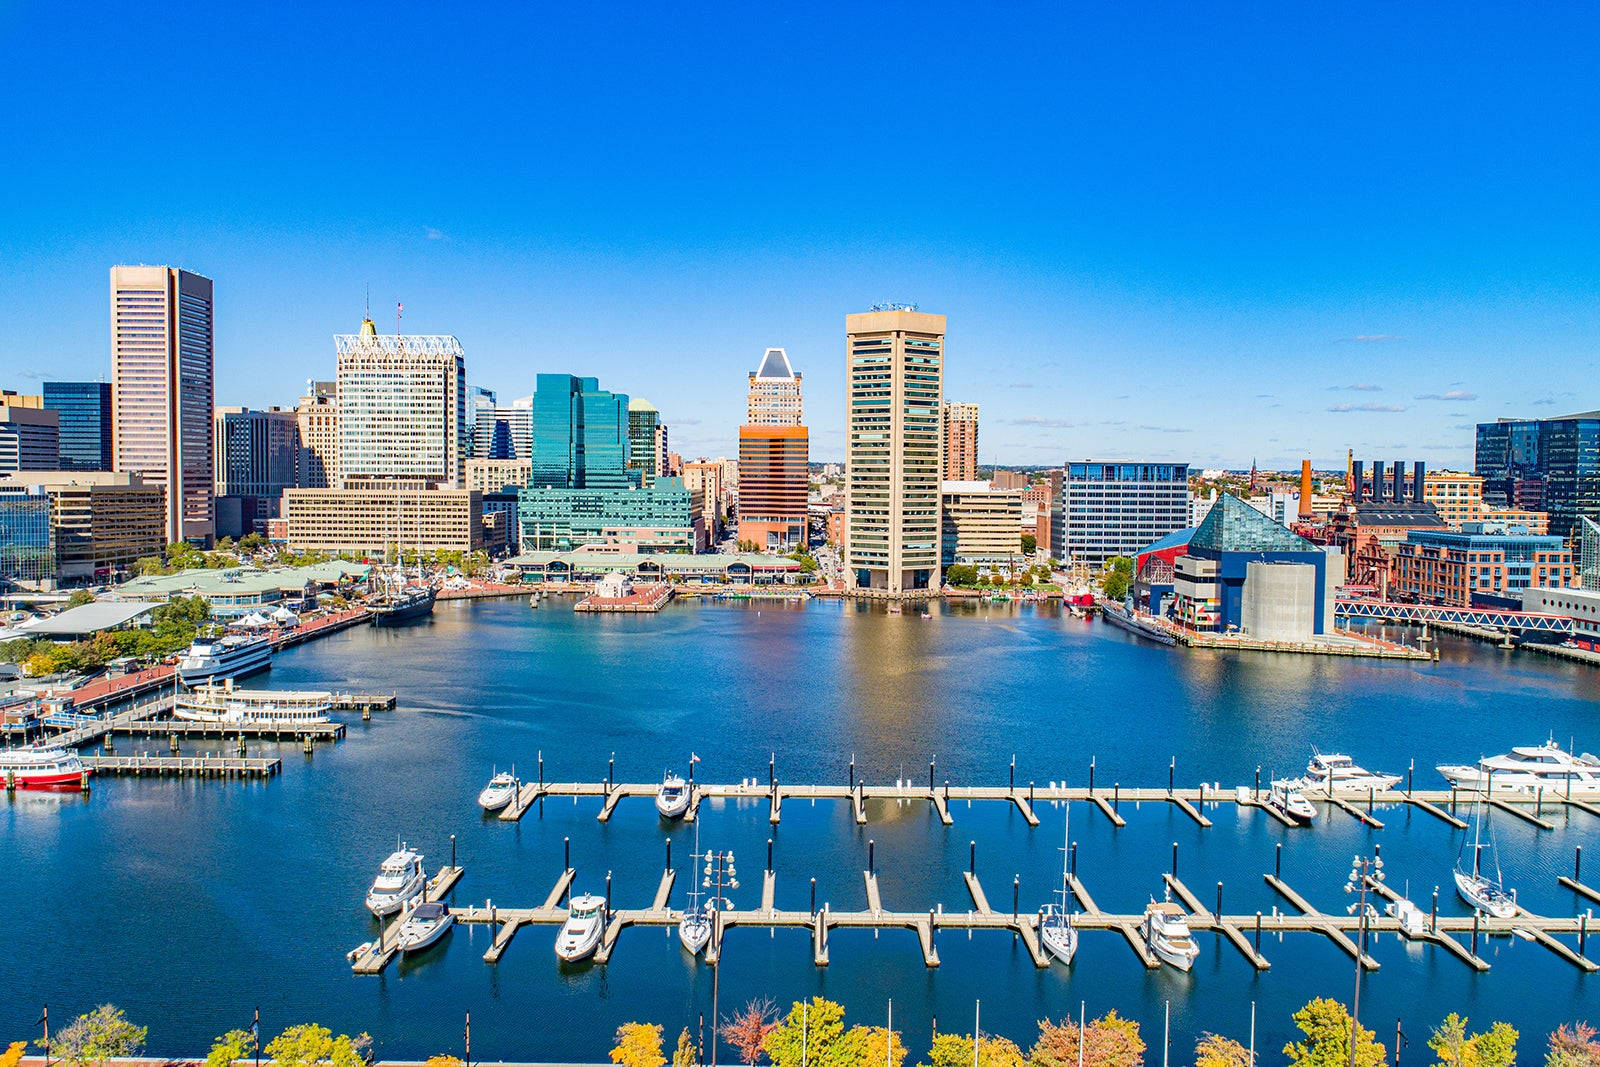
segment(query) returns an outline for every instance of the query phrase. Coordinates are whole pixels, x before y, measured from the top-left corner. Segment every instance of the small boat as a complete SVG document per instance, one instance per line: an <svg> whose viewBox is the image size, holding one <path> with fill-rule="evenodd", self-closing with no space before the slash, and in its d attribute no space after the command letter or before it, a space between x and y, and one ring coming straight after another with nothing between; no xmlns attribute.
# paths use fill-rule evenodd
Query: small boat
<svg viewBox="0 0 1600 1067"><path fill-rule="evenodd" d="M367 941L346 953L346 960L353 963L373 948L373 942Z"/></svg>
<svg viewBox="0 0 1600 1067"><path fill-rule="evenodd" d="M403 955L422 951L439 940L454 924L455 919L447 905L441 902L424 902L416 905L405 917L396 934L396 943Z"/></svg>
<svg viewBox="0 0 1600 1067"><path fill-rule="evenodd" d="M422 855L402 845L398 850L390 854L382 863L379 873L366 894L366 905L373 914L381 918L398 912L423 891L426 881Z"/></svg>
<svg viewBox="0 0 1600 1067"><path fill-rule="evenodd" d="M499 772L494 774L478 796L478 804L486 811L497 811L506 807L515 798L519 783L512 772Z"/></svg>
<svg viewBox="0 0 1600 1067"><path fill-rule="evenodd" d="M1272 783L1272 788L1265 801L1267 805L1287 818L1301 825L1309 825L1316 817L1316 809L1299 790L1297 780L1280 780Z"/></svg>
<svg viewBox="0 0 1600 1067"><path fill-rule="evenodd" d="M558 933L555 944L555 953L563 962L574 962L582 960L593 954L600 944L606 924L607 899L595 895L585 894L572 900L567 918L563 923Z"/></svg>
<svg viewBox="0 0 1600 1067"><path fill-rule="evenodd" d="M1152 899L1146 909L1141 931L1148 947L1164 962L1184 972L1189 971L1200 951L1192 938L1187 923L1186 915L1179 906L1169 901L1157 902Z"/></svg>
<svg viewBox="0 0 1600 1067"><path fill-rule="evenodd" d="M1494 863L1495 876L1491 879L1483 869L1481 861L1482 848L1481 835L1485 812L1481 795L1473 809L1472 861L1469 866L1465 859L1465 850L1468 844L1464 836L1453 876L1459 896L1477 910L1496 918L1507 919L1515 917L1518 911L1515 895L1505 888L1491 831L1489 847Z"/></svg>
<svg viewBox="0 0 1600 1067"><path fill-rule="evenodd" d="M658 791L655 802L658 812L662 817L675 820L683 817L688 810L691 800L689 786L685 779L674 772L668 771Z"/></svg>
<svg viewBox="0 0 1600 1067"><path fill-rule="evenodd" d="M1588 753L1577 756L1563 750L1552 738L1542 745L1513 748L1510 753L1481 759L1476 766L1440 765L1437 769L1454 787L1466 789L1514 791L1531 794L1541 789L1551 795L1600 796L1600 758Z"/></svg>
<svg viewBox="0 0 1600 1067"><path fill-rule="evenodd" d="M74 790L82 788L87 776L92 773L75 753L58 746L46 746L9 749L0 749L0 783L8 788Z"/></svg>
<svg viewBox="0 0 1600 1067"><path fill-rule="evenodd" d="M1350 756L1336 753L1325 754L1315 751L1308 764L1306 776L1298 782L1301 787L1332 793L1350 792L1387 791L1401 781L1401 776L1370 772L1355 764Z"/></svg>
<svg viewBox="0 0 1600 1067"><path fill-rule="evenodd" d="M1072 922L1068 867L1070 850L1070 804L1069 800L1065 819L1061 889L1056 892L1060 902L1047 905L1040 917L1040 939L1047 953L1067 965L1071 965L1078 943L1078 933Z"/></svg>

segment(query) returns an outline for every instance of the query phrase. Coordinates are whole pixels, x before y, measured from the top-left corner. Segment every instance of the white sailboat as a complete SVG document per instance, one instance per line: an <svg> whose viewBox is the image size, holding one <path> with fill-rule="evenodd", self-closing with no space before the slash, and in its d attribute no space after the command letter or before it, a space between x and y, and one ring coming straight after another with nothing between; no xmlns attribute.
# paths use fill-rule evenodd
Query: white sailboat
<svg viewBox="0 0 1600 1067"><path fill-rule="evenodd" d="M699 822L697 818L695 825L695 846L691 857L692 863L690 868L691 878L690 907L683 913L678 930L680 941L685 949L695 956L705 949L710 939L712 928L712 918L710 910L703 904L699 881L694 878L701 856L699 852Z"/></svg>
<svg viewBox="0 0 1600 1067"><path fill-rule="evenodd" d="M1067 965L1071 965L1078 943L1078 933L1072 922L1068 867L1070 844L1070 801L1066 801L1061 889L1057 893L1059 904L1053 903L1046 906L1040 920L1040 940L1049 954Z"/></svg>
<svg viewBox="0 0 1600 1067"><path fill-rule="evenodd" d="M1458 894L1476 909L1496 918L1507 919L1515 917L1518 911L1514 893L1505 888L1491 826L1489 848L1494 864L1494 875L1492 879L1484 872L1481 862L1482 845L1481 834L1484 817L1484 805L1481 795L1474 806L1473 821L1472 861L1469 866L1464 860L1467 843L1464 837L1453 876Z"/></svg>

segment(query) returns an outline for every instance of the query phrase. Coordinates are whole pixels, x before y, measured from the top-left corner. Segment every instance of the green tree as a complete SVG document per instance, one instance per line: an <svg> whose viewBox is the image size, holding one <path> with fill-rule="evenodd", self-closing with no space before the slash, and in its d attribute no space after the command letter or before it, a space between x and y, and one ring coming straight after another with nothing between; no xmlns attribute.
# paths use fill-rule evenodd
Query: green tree
<svg viewBox="0 0 1600 1067"><path fill-rule="evenodd" d="M1508 1023L1497 1021L1486 1031L1475 1036L1473 1040L1477 1051L1478 1067L1514 1067L1516 1060L1516 1047L1520 1033ZM1600 1065L1600 1049L1596 1049L1596 1061Z"/></svg>
<svg viewBox="0 0 1600 1067"><path fill-rule="evenodd" d="M939 1034L934 1039L929 1052L929 1067L971 1067L974 1063L974 1040L972 1035ZM996 1036L981 1036L977 1042L976 1067L1023 1067L1025 1060L1019 1047L1008 1039Z"/></svg>
<svg viewBox="0 0 1600 1067"><path fill-rule="evenodd" d="M1021 550L1023 554L1031 557L1037 550L1037 538L1035 534L1031 533L1023 533L1021 536Z"/></svg>
<svg viewBox="0 0 1600 1067"><path fill-rule="evenodd" d="M1134 573L1132 560L1123 556L1115 556L1107 561L1100 579L1102 591L1109 599L1120 601L1126 597Z"/></svg>
<svg viewBox="0 0 1600 1067"><path fill-rule="evenodd" d="M1350 1063L1352 1021L1349 1011L1341 1002L1328 998L1315 998L1294 1014L1293 1020L1304 1035L1304 1040L1287 1044L1283 1049L1291 1067L1345 1067ZM1357 1028L1355 1067L1383 1067L1386 1059L1386 1050L1383 1044L1376 1042L1374 1033L1364 1028Z"/></svg>
<svg viewBox="0 0 1600 1067"><path fill-rule="evenodd" d="M1196 1042L1195 1057L1195 1067L1253 1067L1250 1061L1250 1052L1243 1044L1233 1039L1207 1032Z"/></svg>
<svg viewBox="0 0 1600 1067"><path fill-rule="evenodd" d="M89 1013L80 1016L58 1033L50 1046L61 1061L79 1067L104 1064L109 1059L134 1056L142 1049L149 1028L134 1025L127 1020L122 1010L110 1004L102 1004Z"/></svg>
<svg viewBox="0 0 1600 1067"><path fill-rule="evenodd" d="M94 602L96 598L92 592L80 589L72 593L67 602L68 609L79 607Z"/></svg>
<svg viewBox="0 0 1600 1067"><path fill-rule="evenodd" d="M876 1067L887 1064L891 1067L901 1067L907 1054L898 1031L889 1031L884 1027L873 1027L857 1025L852 1027L842 1035L831 1061L834 1067Z"/></svg>
<svg viewBox="0 0 1600 1067"><path fill-rule="evenodd" d="M972 588L978 583L978 576L975 568L966 564L955 564L945 569L944 573L946 582L952 586L960 588Z"/></svg>
<svg viewBox="0 0 1600 1067"><path fill-rule="evenodd" d="M204 1062L204 1067L230 1067L234 1062L248 1058L255 1051L255 1040L250 1030L232 1030L216 1039Z"/></svg>
<svg viewBox="0 0 1600 1067"><path fill-rule="evenodd" d="M257 533L252 532L239 540L238 547L247 551L253 551L262 547L266 542L264 537Z"/></svg>
<svg viewBox="0 0 1600 1067"><path fill-rule="evenodd" d="M695 1045L687 1027L681 1030L672 1062L674 1067L696 1067L698 1057Z"/></svg>
<svg viewBox="0 0 1600 1067"><path fill-rule="evenodd" d="M822 1067L832 1063L831 1056L844 1031L842 1006L819 996L807 1003L795 1002L785 1019L767 1034L763 1047L774 1067L801 1067L803 1047L807 1064Z"/></svg>
<svg viewBox="0 0 1600 1067"><path fill-rule="evenodd" d="M616 1032L616 1044L610 1052L610 1060L621 1067L664 1067L666 1060L662 1050L662 1035L663 1029L662 1025L632 1022L621 1025Z"/></svg>
<svg viewBox="0 0 1600 1067"><path fill-rule="evenodd" d="M326 1062L333 1067L364 1067L362 1048L371 1041L364 1035L354 1039L346 1035L334 1036L328 1028L315 1024L299 1024L288 1028L265 1046L264 1054L274 1062L274 1067L315 1067Z"/></svg>

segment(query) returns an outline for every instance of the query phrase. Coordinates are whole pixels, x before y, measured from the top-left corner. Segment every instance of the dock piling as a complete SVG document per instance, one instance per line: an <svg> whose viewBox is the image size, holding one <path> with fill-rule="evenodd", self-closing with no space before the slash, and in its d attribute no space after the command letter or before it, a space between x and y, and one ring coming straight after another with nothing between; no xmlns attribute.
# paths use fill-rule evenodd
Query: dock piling
<svg viewBox="0 0 1600 1067"><path fill-rule="evenodd" d="M1113 797L1113 809L1120 815L1120 782L1114 782Z"/></svg>
<svg viewBox="0 0 1600 1067"><path fill-rule="evenodd" d="M613 753L608 763L608 771L606 783L608 793L610 791L614 778L614 767L615 759Z"/></svg>
<svg viewBox="0 0 1600 1067"><path fill-rule="evenodd" d="M816 906L816 877L810 878L810 914L814 917L817 911Z"/></svg>
<svg viewBox="0 0 1600 1067"><path fill-rule="evenodd" d="M1016 758L1014 753L1011 759L1009 771L1008 790L1013 793L1015 792L1015 776Z"/></svg>
<svg viewBox="0 0 1600 1067"><path fill-rule="evenodd" d="M1178 871L1178 855L1179 843L1175 841L1172 844L1171 872L1173 877L1176 878Z"/></svg>
<svg viewBox="0 0 1600 1067"><path fill-rule="evenodd" d="M769 755L769 788L776 787L775 770L775 750Z"/></svg>
<svg viewBox="0 0 1600 1067"><path fill-rule="evenodd" d="M1275 877L1281 880L1282 842L1276 844L1275 849L1275 869L1274 873Z"/></svg>
<svg viewBox="0 0 1600 1067"><path fill-rule="evenodd" d="M935 760L930 760L929 769L928 786L930 794L934 791L935 785Z"/></svg>
<svg viewBox="0 0 1600 1067"><path fill-rule="evenodd" d="M1586 955L1586 946L1588 919L1593 909L1588 909L1580 918L1578 942L1578 952L1580 956Z"/></svg>
<svg viewBox="0 0 1600 1067"><path fill-rule="evenodd" d="M1175 790L1175 755L1169 760L1169 784L1168 791L1169 797Z"/></svg>
<svg viewBox="0 0 1600 1067"><path fill-rule="evenodd" d="M1432 898L1431 917L1430 921L1431 925L1431 929L1437 932L1438 928L1438 911L1439 889L1436 885L1433 891Z"/></svg>
<svg viewBox="0 0 1600 1067"><path fill-rule="evenodd" d="M1096 762L1095 757L1091 757L1091 761L1089 769L1089 791L1092 795L1094 788L1094 782Z"/></svg>
<svg viewBox="0 0 1600 1067"><path fill-rule="evenodd" d="M868 869L869 873L875 873L875 841L869 838L869 858Z"/></svg>
<svg viewBox="0 0 1600 1067"><path fill-rule="evenodd" d="M975 876L975 855L976 845L974 839L969 842L969 874Z"/></svg>
<svg viewBox="0 0 1600 1067"><path fill-rule="evenodd" d="M1581 882L1581 866L1582 846L1578 845L1575 849L1574 871L1573 880L1576 882Z"/></svg>
<svg viewBox="0 0 1600 1067"><path fill-rule="evenodd" d="M1473 914L1472 941L1472 955L1476 956L1478 952L1479 931L1481 911L1475 907Z"/></svg>
<svg viewBox="0 0 1600 1067"><path fill-rule="evenodd" d="M1020 879L1020 875L1015 875L1013 883L1013 911L1012 916L1014 922L1017 919L1019 907Z"/></svg>
<svg viewBox="0 0 1600 1067"><path fill-rule="evenodd" d="M456 835L450 834L451 854L451 862L450 866L454 869L457 865L457 840Z"/></svg>
<svg viewBox="0 0 1600 1067"><path fill-rule="evenodd" d="M853 752L849 764L849 788L853 793L855 789L855 757Z"/></svg>
<svg viewBox="0 0 1600 1067"><path fill-rule="evenodd" d="M542 750L539 750L537 758L539 782L542 791L544 782L544 763L542 754Z"/></svg>
<svg viewBox="0 0 1600 1067"><path fill-rule="evenodd" d="M1415 765L1415 761L1413 756L1408 767L1406 792L1409 797L1413 790L1413 780Z"/></svg>
<svg viewBox="0 0 1600 1067"><path fill-rule="evenodd" d="M1069 850L1069 863L1071 875L1075 878L1077 873L1077 842L1073 841L1070 845Z"/></svg>
<svg viewBox="0 0 1600 1067"><path fill-rule="evenodd" d="M606 902L605 904L606 916L609 919L613 910L612 905L612 872L608 870L605 879L605 894Z"/></svg>
<svg viewBox="0 0 1600 1067"><path fill-rule="evenodd" d="M667 838L665 842L665 869L670 871L672 868L672 842L671 838Z"/></svg>
<svg viewBox="0 0 1600 1067"><path fill-rule="evenodd" d="M767 843L767 857L766 870L769 874L773 869L773 839L769 837ZM669 862L670 860L670 840L669 842Z"/></svg>
<svg viewBox="0 0 1600 1067"><path fill-rule="evenodd" d="M1258 910L1255 917L1254 944L1255 950L1259 956L1261 943L1262 925L1262 913Z"/></svg>
<svg viewBox="0 0 1600 1067"><path fill-rule="evenodd" d="M1222 905L1222 900L1223 882L1219 880L1216 887L1216 906L1214 914L1219 917L1223 914Z"/></svg>
<svg viewBox="0 0 1600 1067"><path fill-rule="evenodd" d="M570 837L564 837L564 870L571 870L570 849Z"/></svg>

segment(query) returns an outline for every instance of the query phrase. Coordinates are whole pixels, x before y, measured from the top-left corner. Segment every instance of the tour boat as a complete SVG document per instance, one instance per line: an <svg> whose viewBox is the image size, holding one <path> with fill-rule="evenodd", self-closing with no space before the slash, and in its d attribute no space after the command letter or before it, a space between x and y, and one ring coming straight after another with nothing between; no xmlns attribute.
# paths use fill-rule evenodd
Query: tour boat
<svg viewBox="0 0 1600 1067"><path fill-rule="evenodd" d="M495 811L505 808L516 796L518 785L515 775L510 772L498 772L493 775L478 797L478 803L486 811Z"/></svg>
<svg viewBox="0 0 1600 1067"><path fill-rule="evenodd" d="M1069 894L1070 806L1070 801L1066 806L1061 889L1057 891L1059 903L1048 904L1041 914L1039 928L1041 941L1046 951L1066 965L1071 965L1078 943L1078 934L1073 924L1070 909L1071 899Z"/></svg>
<svg viewBox="0 0 1600 1067"><path fill-rule="evenodd" d="M1336 753L1325 754L1314 751L1304 778L1300 780L1301 787L1332 793L1347 792L1387 791L1401 781L1401 776L1370 772L1355 764L1350 756Z"/></svg>
<svg viewBox="0 0 1600 1067"><path fill-rule="evenodd" d="M179 680L185 685L192 686L244 677L270 668L273 650L270 639L265 636L247 636L234 634L216 638L204 638L195 640L179 661L177 672Z"/></svg>
<svg viewBox="0 0 1600 1067"><path fill-rule="evenodd" d="M555 953L563 962L574 962L582 960L593 954L601 942L606 922L606 899L598 896L586 894L573 899L569 907L569 914L559 930L555 944Z"/></svg>
<svg viewBox="0 0 1600 1067"><path fill-rule="evenodd" d="M81 788L87 775L92 773L74 752L61 747L27 747L11 749L0 749L0 778L7 787L72 790Z"/></svg>
<svg viewBox="0 0 1600 1067"><path fill-rule="evenodd" d="M366 906L377 916L381 918L398 912L423 891L426 881L422 855L402 845L400 849L390 854L384 861L366 896Z"/></svg>
<svg viewBox="0 0 1600 1067"><path fill-rule="evenodd" d="M659 814L664 818L673 819L681 818L688 810L691 802L689 785L681 775L668 771L657 793L655 803Z"/></svg>
<svg viewBox="0 0 1600 1067"><path fill-rule="evenodd" d="M446 904L438 902L424 902L416 905L405 917L396 934L396 944L403 954L420 952L436 942L453 926L455 919Z"/></svg>
<svg viewBox="0 0 1600 1067"><path fill-rule="evenodd" d="M174 717L181 720L229 725L277 726L288 727L322 724L330 721L331 694L324 692L282 692L237 690L226 684L222 686L203 686L190 693L179 695L173 711Z"/></svg>
<svg viewBox="0 0 1600 1067"><path fill-rule="evenodd" d="M1481 838L1483 821L1487 817L1481 796L1473 809L1472 861L1469 866L1464 859L1467 842L1464 836L1453 876L1459 896L1476 909L1496 918L1507 919L1515 917L1518 909L1514 894L1505 888L1491 829L1488 847L1494 862L1494 875L1492 879L1484 872L1481 861L1482 846Z"/></svg>
<svg viewBox="0 0 1600 1067"><path fill-rule="evenodd" d="M1316 816L1316 809L1299 790L1297 782L1290 780L1280 780L1272 783L1272 788L1266 800L1269 806L1291 820L1302 825L1310 824Z"/></svg>
<svg viewBox="0 0 1600 1067"><path fill-rule="evenodd" d="M1146 943L1159 959L1182 971L1189 972L1200 950L1190 935L1186 915L1179 906L1169 901L1157 902L1152 899L1146 909L1141 931Z"/></svg>
<svg viewBox="0 0 1600 1067"><path fill-rule="evenodd" d="M1476 766L1456 765L1440 765L1437 769L1454 787L1479 790L1489 789L1533 793L1541 789L1553 795L1600 796L1600 758L1588 753L1576 756L1562 749L1552 738L1542 745L1513 748L1510 753L1481 759Z"/></svg>

